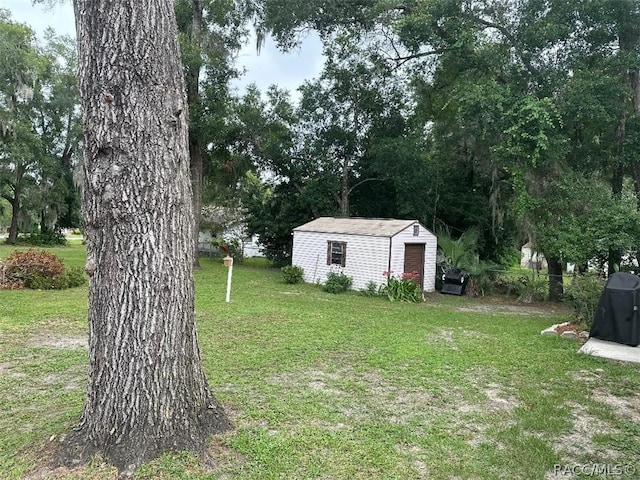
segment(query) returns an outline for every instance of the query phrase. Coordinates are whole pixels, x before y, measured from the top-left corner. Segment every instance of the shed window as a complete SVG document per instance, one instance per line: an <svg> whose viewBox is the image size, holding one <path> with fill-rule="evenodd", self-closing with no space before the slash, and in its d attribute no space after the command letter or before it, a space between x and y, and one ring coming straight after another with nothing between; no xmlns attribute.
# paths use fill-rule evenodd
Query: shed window
<svg viewBox="0 0 640 480"><path fill-rule="evenodd" d="M327 254L327 265L339 265L343 268L346 264L346 250L347 244L344 242L328 241Z"/></svg>
<svg viewBox="0 0 640 480"><path fill-rule="evenodd" d="M413 236L419 236L420 226L416 224L416 225L413 226Z"/></svg>

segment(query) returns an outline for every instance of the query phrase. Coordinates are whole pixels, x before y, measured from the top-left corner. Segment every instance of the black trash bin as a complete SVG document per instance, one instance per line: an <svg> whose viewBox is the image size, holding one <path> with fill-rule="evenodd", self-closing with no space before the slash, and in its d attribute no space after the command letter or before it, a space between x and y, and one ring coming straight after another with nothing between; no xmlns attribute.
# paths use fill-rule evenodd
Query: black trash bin
<svg viewBox="0 0 640 480"><path fill-rule="evenodd" d="M589 336L612 342L634 346L640 345L640 277L629 273L619 272L611 275L606 284L597 307L596 313Z"/></svg>
<svg viewBox="0 0 640 480"><path fill-rule="evenodd" d="M464 295L468 281L468 273L464 269L456 268L449 268L444 275L441 293L445 294L460 295Z"/></svg>

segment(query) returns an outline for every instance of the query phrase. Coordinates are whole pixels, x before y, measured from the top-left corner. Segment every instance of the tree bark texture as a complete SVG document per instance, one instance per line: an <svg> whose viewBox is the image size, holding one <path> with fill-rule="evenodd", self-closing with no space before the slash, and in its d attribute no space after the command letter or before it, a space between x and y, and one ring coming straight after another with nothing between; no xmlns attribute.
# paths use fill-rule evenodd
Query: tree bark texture
<svg viewBox="0 0 640 480"><path fill-rule="evenodd" d="M552 256L546 256L548 264L549 284L549 299L552 301L561 301L563 296L563 265L559 258Z"/></svg>
<svg viewBox="0 0 640 480"><path fill-rule="evenodd" d="M18 224L20 212L20 199L18 190L16 188L13 198L8 199L11 206L11 222L7 242L12 245L16 245L19 231Z"/></svg>
<svg viewBox="0 0 640 480"><path fill-rule="evenodd" d="M86 461L95 451L120 469L130 469L167 451L189 450L202 451L210 434L230 429L230 423L208 387L201 362L194 319L194 287L193 283L194 225L188 147L188 113L172 0L74 0L79 56L79 83L83 107L85 139L85 171L83 209L87 246L87 272L90 276L89 297L89 380L87 397L79 425L66 437L66 462Z"/></svg>
<svg viewBox="0 0 640 480"><path fill-rule="evenodd" d="M22 193L21 188L22 180L25 173L25 169L21 162L18 162L14 173L15 177L14 182L10 185L11 193L10 195L3 195L3 198L11 205L11 220L7 242L9 244L16 245L19 231L19 219L21 207L21 197Z"/></svg>
<svg viewBox="0 0 640 480"><path fill-rule="evenodd" d="M342 167L341 180L341 191L340 200L341 216L347 219L350 215L349 194L350 163L348 157L349 156L345 156Z"/></svg>

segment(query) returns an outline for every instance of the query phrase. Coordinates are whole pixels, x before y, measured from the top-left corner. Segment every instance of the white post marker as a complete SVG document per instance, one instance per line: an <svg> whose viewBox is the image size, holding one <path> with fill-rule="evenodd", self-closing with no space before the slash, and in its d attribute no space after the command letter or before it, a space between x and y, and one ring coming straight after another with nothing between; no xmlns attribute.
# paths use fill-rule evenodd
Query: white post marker
<svg viewBox="0 0 640 480"><path fill-rule="evenodd" d="M226 293L226 303L230 302L231 285L232 277L233 263L233 259L231 256L227 255L223 260L224 264L224 266L228 268L227 286Z"/></svg>

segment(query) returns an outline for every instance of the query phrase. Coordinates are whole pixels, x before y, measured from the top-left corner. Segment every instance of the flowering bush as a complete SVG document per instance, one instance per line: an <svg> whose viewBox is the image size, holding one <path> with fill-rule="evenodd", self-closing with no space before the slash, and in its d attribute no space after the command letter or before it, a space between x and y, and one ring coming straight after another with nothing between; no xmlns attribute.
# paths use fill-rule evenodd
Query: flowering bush
<svg viewBox="0 0 640 480"><path fill-rule="evenodd" d="M238 238L226 239L214 238L210 241L213 246L217 248L222 258L228 255L234 258L234 263L238 264L242 263L243 259L242 244Z"/></svg>
<svg viewBox="0 0 640 480"><path fill-rule="evenodd" d="M392 276L393 271L386 271L382 273L387 279L386 284L381 286L381 293L389 298L390 301L396 301L417 302L425 300L420 285L415 282L419 277L419 273L416 271L403 273L399 278Z"/></svg>

